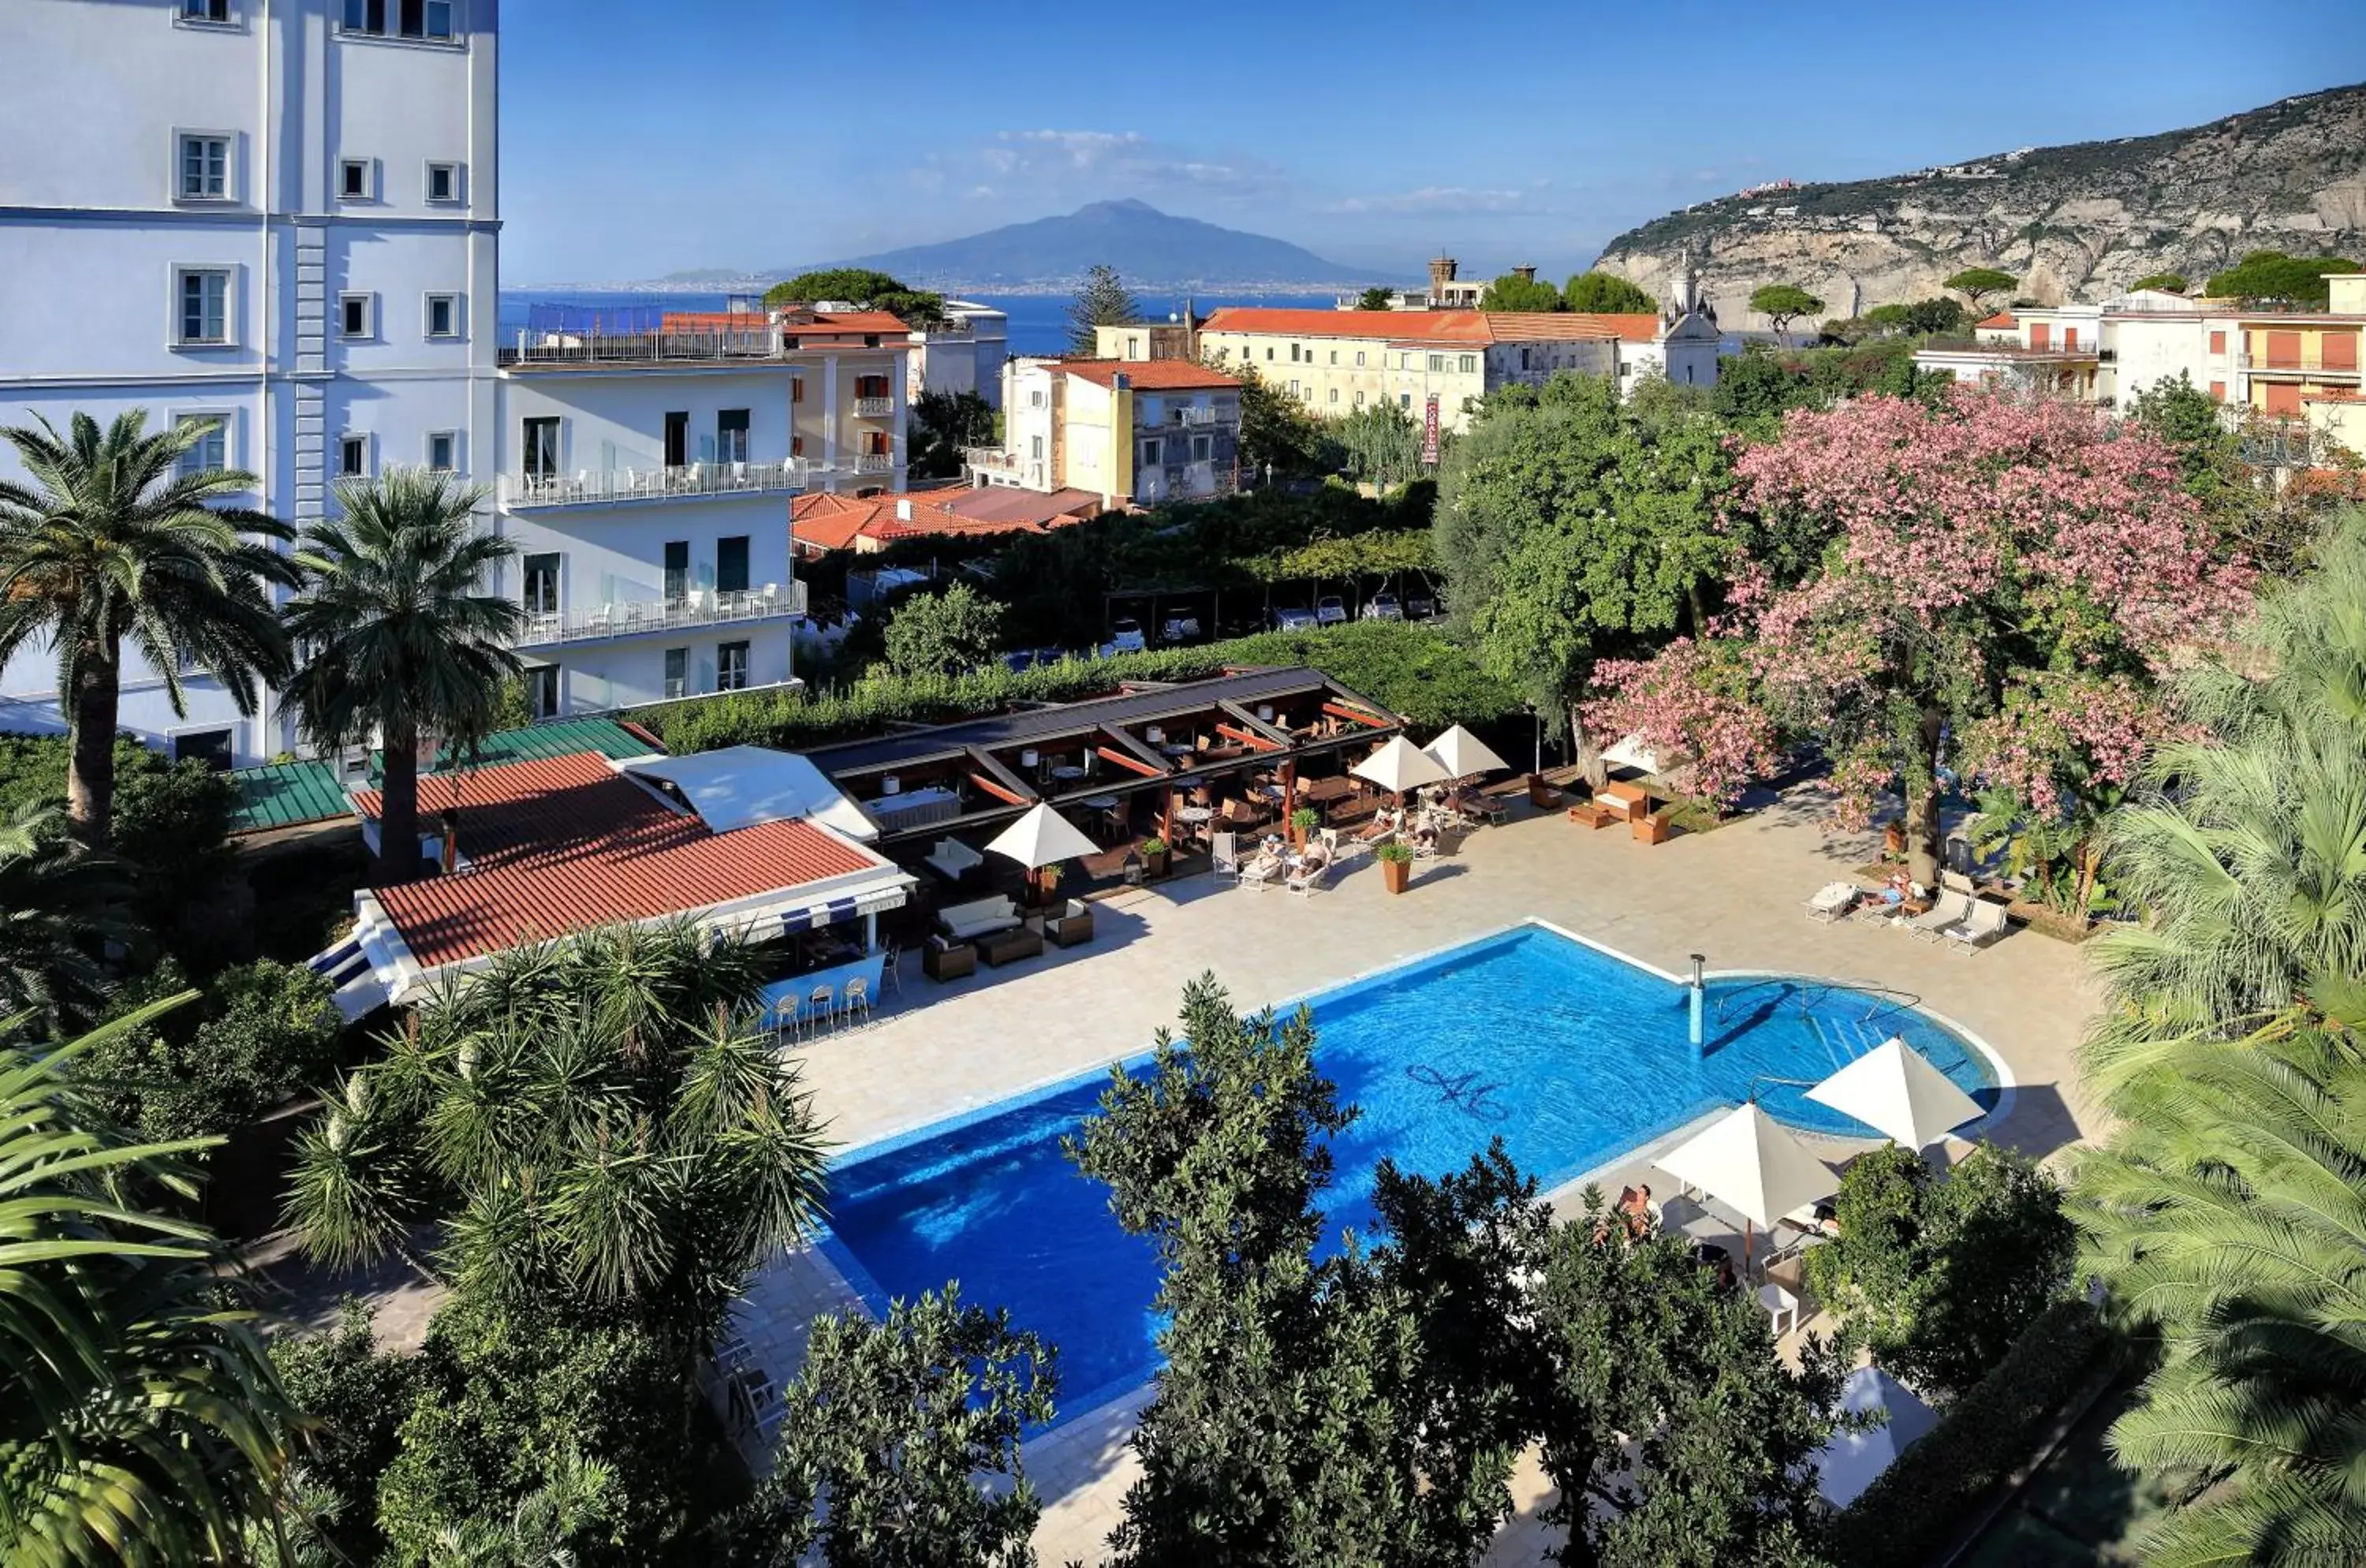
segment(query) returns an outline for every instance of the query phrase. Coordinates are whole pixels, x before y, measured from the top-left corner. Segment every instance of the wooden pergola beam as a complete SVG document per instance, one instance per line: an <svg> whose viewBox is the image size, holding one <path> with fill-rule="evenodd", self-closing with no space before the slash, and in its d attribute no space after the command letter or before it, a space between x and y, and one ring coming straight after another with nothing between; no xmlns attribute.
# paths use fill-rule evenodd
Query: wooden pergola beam
<svg viewBox="0 0 2366 1568"><path fill-rule="evenodd" d="M1029 797L1008 789L982 773L974 772L969 774L969 782L980 791L1013 806L1026 806L1031 804Z"/></svg>
<svg viewBox="0 0 2366 1568"><path fill-rule="evenodd" d="M1262 752L1284 751L1285 746L1247 728L1220 721L1213 727L1217 734Z"/></svg>
<svg viewBox="0 0 2366 1568"><path fill-rule="evenodd" d="M1320 709L1325 714L1343 718L1373 728L1391 728L1395 726L1375 715L1340 703L1325 701Z"/></svg>
<svg viewBox="0 0 2366 1568"><path fill-rule="evenodd" d="M1161 778L1166 776L1166 770L1155 768L1121 750L1107 746L1096 746L1094 753L1108 761L1144 778Z"/></svg>

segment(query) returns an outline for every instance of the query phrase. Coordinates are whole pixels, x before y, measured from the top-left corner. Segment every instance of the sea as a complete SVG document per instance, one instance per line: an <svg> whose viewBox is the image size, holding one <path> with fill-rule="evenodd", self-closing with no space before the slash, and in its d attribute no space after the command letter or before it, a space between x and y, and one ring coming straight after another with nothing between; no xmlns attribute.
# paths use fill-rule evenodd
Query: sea
<svg viewBox="0 0 2366 1568"><path fill-rule="evenodd" d="M636 291L620 289L505 289L501 292L499 315L501 341L509 343L527 323L533 306L558 305L592 309L649 307L685 311L718 311L726 309L729 297L721 292ZM1005 295L964 292L957 297L996 307L1008 315L1008 351L1020 355L1054 355L1067 347L1069 296L1057 294ZM1328 292L1266 295L1196 294L1188 297L1191 307L1202 314L1218 306L1235 305L1328 309L1335 305L1336 294ZM1154 321L1179 316L1186 307L1186 296L1147 293L1135 295L1144 318Z"/></svg>

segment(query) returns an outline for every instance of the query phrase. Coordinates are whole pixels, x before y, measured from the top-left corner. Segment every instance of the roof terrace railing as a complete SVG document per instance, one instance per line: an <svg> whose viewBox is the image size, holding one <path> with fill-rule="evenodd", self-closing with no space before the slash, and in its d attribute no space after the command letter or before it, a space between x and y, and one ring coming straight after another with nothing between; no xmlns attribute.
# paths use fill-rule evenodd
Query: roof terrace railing
<svg viewBox="0 0 2366 1568"><path fill-rule="evenodd" d="M652 601L615 601L587 608L527 614L515 642L520 647L534 647L764 621L804 615L807 606L807 585L801 580L744 591L692 590L681 597Z"/></svg>
<svg viewBox="0 0 2366 1568"><path fill-rule="evenodd" d="M800 458L768 463L706 461L684 465L579 471L564 474L501 475L498 496L503 505L518 509L741 494L798 492L830 470Z"/></svg>

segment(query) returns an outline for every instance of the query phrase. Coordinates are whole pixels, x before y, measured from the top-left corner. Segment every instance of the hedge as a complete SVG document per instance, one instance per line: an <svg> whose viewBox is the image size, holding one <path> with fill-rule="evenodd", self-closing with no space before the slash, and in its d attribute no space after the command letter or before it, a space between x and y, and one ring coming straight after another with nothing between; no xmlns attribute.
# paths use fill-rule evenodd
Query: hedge
<svg viewBox="0 0 2366 1568"><path fill-rule="evenodd" d="M1962 1529L1985 1495L2033 1458L2045 1427L2094 1370L2097 1360L2114 1341L2110 1330L2084 1301L2069 1299L2048 1307L1998 1365L1954 1404L1936 1426L1910 1447L1831 1523L1831 1556L1843 1568L1919 1568L1935 1559Z"/></svg>
<svg viewBox="0 0 2366 1568"><path fill-rule="evenodd" d="M1478 724L1522 710L1517 692L1483 672L1467 651L1426 625L1389 622L1359 622L1317 631L1265 633L1210 645L1071 660L1016 672L996 666L952 677L877 675L828 693L750 693L653 705L625 716L654 731L677 754L749 743L801 750L879 734L893 724L941 724L1003 711L1017 704L1072 701L1105 694L1125 680L1185 682L1215 677L1229 666L1309 665L1425 728L1452 723Z"/></svg>

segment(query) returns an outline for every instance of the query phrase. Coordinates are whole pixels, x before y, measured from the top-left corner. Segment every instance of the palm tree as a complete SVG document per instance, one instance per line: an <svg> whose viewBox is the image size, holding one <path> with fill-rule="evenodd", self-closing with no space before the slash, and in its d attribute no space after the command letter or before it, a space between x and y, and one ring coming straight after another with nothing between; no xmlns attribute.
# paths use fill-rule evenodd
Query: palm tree
<svg viewBox="0 0 2366 1568"><path fill-rule="evenodd" d="M378 739L384 753L378 863L382 880L402 881L418 874L417 759L421 740L430 735L466 745L493 728L503 684L522 669L508 647L523 619L515 602L481 590L514 551L502 538L475 531L471 514L488 492L445 473L398 468L373 480L343 480L334 492L344 516L306 528L296 558L310 576L305 592L286 608L287 629L307 658L285 694L310 744L330 750Z"/></svg>
<svg viewBox="0 0 2366 1568"><path fill-rule="evenodd" d="M377 1062L357 1069L326 1099L330 1109L300 1137L287 1213L315 1255L340 1266L401 1249L422 1226L436 1236L432 1263L459 1292L569 1312L588 1304L627 1314L686 1348L704 1345L754 1268L800 1236L818 1214L824 1145L796 1077L758 1021L764 961L741 942L712 942L693 922L614 929L510 953L422 1004Z"/></svg>
<svg viewBox="0 0 2366 1568"><path fill-rule="evenodd" d="M2138 1404L2112 1427L2111 1445L2126 1464L2222 1483L2167 1517L2143 1544L2148 1564L2350 1564L2366 1539L2366 1063L2356 1038L2286 1020L2239 1040L2195 1038L2128 1046L2101 1077L2121 1130L2106 1148L2083 1154L2074 1166L2074 1200L2090 1237L2092 1259L2128 1319L2158 1328L2165 1356Z"/></svg>
<svg viewBox="0 0 2366 1568"><path fill-rule="evenodd" d="M257 682L282 680L288 667L287 645L269 602L266 585L293 585L293 567L270 543L292 536L285 525L251 509L213 503L258 486L254 475L234 469L183 470L183 458L206 432L196 421L150 435L142 411L121 413L103 431L90 415L76 413L63 437L48 421L3 430L32 483L0 480L0 663L37 638L45 638L56 652L59 696L70 736L68 810L80 838L104 848L110 833L123 642L128 639L163 684L176 716L187 712L181 671L185 659L219 680L244 715L255 711Z"/></svg>
<svg viewBox="0 0 2366 1568"><path fill-rule="evenodd" d="M2106 935L2095 947L2114 997L2104 1046L2112 1039L2174 1038L2191 1032L2236 1033L2300 1001L2333 1022L2366 1023L2366 516L2351 515L2323 546L2316 571L2267 602L2243 647L2186 672L2177 689L2181 711L2204 735L2161 750L2140 803L2118 813L2107 834L2113 870L2147 922Z"/></svg>
<svg viewBox="0 0 2366 1568"><path fill-rule="evenodd" d="M141 934L122 909L131 886L118 862L86 850L58 830L58 810L36 806L20 808L13 818L0 821L0 1015L35 1017L49 1024L85 1019L107 987L107 976L93 949L97 942L133 942Z"/></svg>
<svg viewBox="0 0 2366 1568"><path fill-rule="evenodd" d="M193 1199L196 1186L175 1157L220 1139L136 1146L105 1122L72 1077L76 1059L116 1035L135 1032L186 997L158 1003L42 1055L0 1048L0 1362L8 1393L0 1403L0 1559L36 1567L108 1562L169 1563L238 1560L244 1530L269 1517L285 1463L284 1438L294 1418L242 1301L242 1287L229 1253L200 1225L133 1207L139 1187Z"/></svg>

